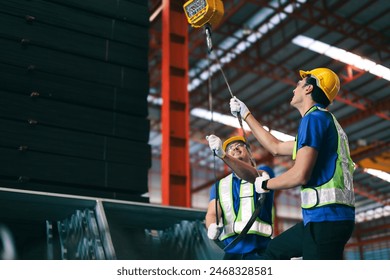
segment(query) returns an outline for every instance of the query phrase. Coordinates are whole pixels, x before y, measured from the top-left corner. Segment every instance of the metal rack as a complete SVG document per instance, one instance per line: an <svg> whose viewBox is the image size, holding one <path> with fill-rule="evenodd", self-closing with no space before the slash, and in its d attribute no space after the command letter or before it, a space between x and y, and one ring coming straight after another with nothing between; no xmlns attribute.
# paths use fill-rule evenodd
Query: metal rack
<svg viewBox="0 0 390 280"><path fill-rule="evenodd" d="M149 259L220 259L223 255L221 249L212 241L208 239L203 221L206 212L187 208L158 206L146 203L134 202L40 192L0 188L0 221L9 229L15 241L16 259L81 260Z"/></svg>

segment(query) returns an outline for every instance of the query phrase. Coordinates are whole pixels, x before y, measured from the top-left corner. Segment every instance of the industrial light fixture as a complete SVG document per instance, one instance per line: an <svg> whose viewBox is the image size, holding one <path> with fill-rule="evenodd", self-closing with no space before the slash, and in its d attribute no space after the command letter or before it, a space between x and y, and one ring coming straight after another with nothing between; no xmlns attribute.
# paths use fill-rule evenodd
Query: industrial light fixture
<svg viewBox="0 0 390 280"><path fill-rule="evenodd" d="M379 77L390 81L390 69L371 60L367 59L348 51L335 47L323 42L311 38L303 35L298 35L291 41L295 44L302 47L329 57L368 72Z"/></svg>
<svg viewBox="0 0 390 280"><path fill-rule="evenodd" d="M377 177L385 181L390 182L390 174L386 172L379 170L369 168L365 168L364 171L365 172L372 175Z"/></svg>

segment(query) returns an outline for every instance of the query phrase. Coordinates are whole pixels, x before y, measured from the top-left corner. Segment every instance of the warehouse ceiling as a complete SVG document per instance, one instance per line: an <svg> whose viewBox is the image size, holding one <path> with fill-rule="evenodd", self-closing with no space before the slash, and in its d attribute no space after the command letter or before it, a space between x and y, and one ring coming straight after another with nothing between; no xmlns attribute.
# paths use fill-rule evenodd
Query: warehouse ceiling
<svg viewBox="0 0 390 280"><path fill-rule="evenodd" d="M195 109L212 110L214 114L230 115L229 107L230 93L222 73L224 73L232 93L244 102L259 121L271 129L290 135L295 135L301 116L290 104L294 87L299 79L298 71L322 67L332 68L341 77L341 91L329 109L338 119L349 137L351 154L357 168L354 174L357 212L370 210L390 205L390 191L389 182L364 172L365 168L373 168L390 173L390 74L390 20L390 2L386 0L336 1L329 0L315 1L298 1L224 0L225 12L220 24L212 29L214 52L208 57L203 29L189 27L189 88L191 116L190 121L190 150L192 176L196 176L198 170L212 169L214 162L204 137L212 132L224 139L241 131L237 128L199 117ZM161 98L161 0L149 0L150 16L150 53L149 57L150 77L150 100ZM161 126L160 105L152 101L148 109L151 122L150 142L154 158L159 158L161 151ZM246 132L257 162L267 162L271 159L250 133ZM374 66L377 71L342 61L351 56L348 52L360 56ZM331 46L347 51L338 59L325 55ZM292 164L288 158L272 159L274 166L288 167ZM211 185L211 181L192 187L194 192ZM219 163L215 163L218 170L225 170ZM315 51L314 46L322 46L322 51ZM208 80L211 76L211 88ZM219 70L218 61L223 71Z"/></svg>

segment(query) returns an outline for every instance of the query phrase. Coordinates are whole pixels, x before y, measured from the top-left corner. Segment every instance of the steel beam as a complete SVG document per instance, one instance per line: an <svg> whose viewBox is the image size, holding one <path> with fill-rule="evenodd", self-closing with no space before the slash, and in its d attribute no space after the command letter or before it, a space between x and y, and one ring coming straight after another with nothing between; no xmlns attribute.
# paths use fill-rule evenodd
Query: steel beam
<svg viewBox="0 0 390 280"><path fill-rule="evenodd" d="M163 0L162 23L162 97L163 101L162 108L162 148L161 165L162 177L161 181L162 185L162 204L176 206L191 207L189 143L189 99L187 87L188 81L188 37L187 22L182 9L181 1L175 0Z"/></svg>

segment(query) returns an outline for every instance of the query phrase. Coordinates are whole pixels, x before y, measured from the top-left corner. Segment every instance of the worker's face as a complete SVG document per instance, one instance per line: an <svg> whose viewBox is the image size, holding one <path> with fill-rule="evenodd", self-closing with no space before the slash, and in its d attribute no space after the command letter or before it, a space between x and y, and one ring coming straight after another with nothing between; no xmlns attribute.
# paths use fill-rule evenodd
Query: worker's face
<svg viewBox="0 0 390 280"><path fill-rule="evenodd" d="M296 107L303 103L304 98L306 95L308 91L307 92L307 87L310 85L306 83L307 77L306 77L301 80L299 80L294 90L293 91L293 97L290 103L292 106Z"/></svg>
<svg viewBox="0 0 390 280"><path fill-rule="evenodd" d="M240 141L230 143L226 149L226 152L231 156L241 160L247 162L249 158L248 155L246 148L244 143Z"/></svg>

